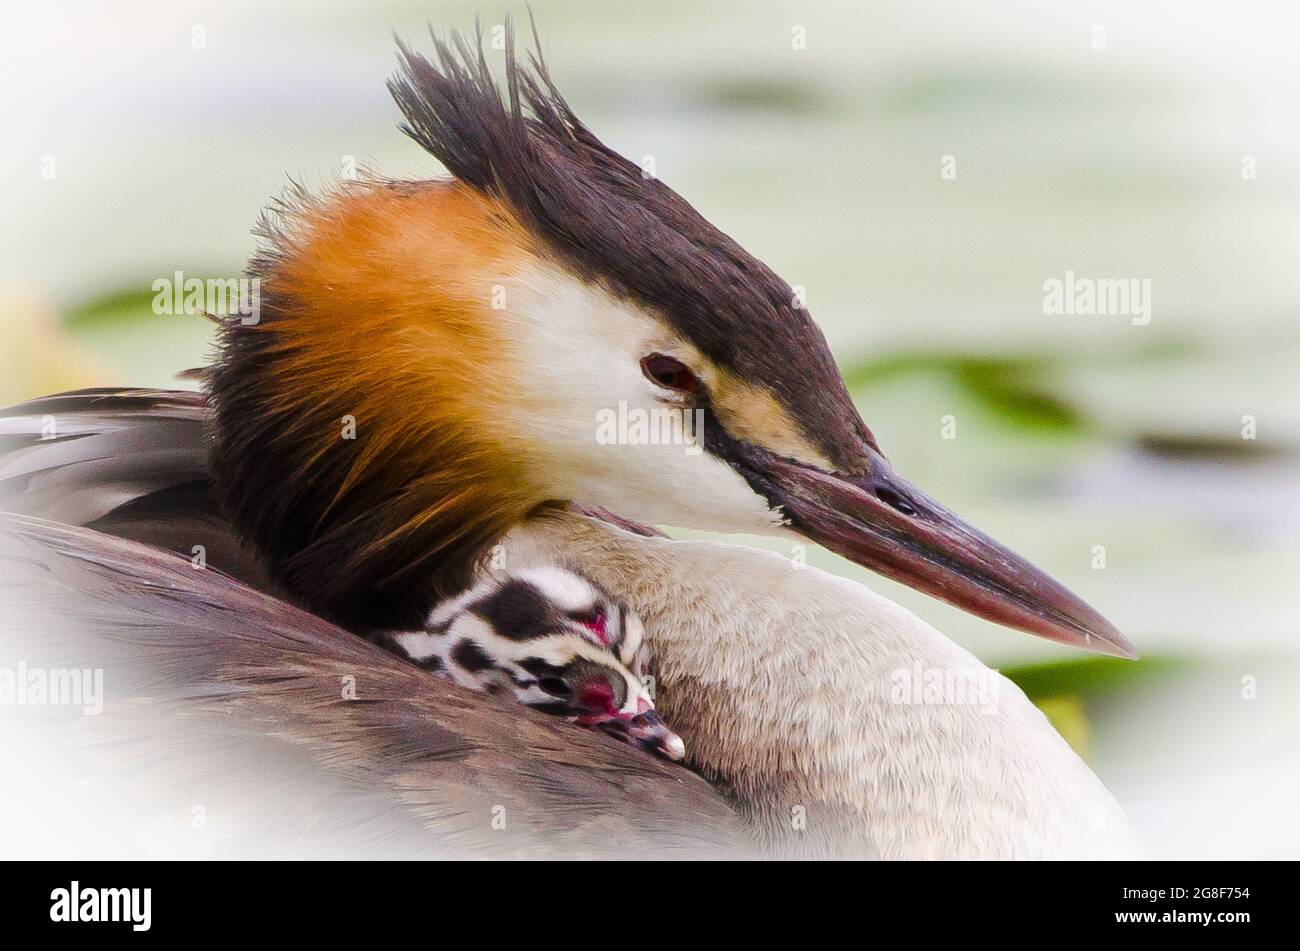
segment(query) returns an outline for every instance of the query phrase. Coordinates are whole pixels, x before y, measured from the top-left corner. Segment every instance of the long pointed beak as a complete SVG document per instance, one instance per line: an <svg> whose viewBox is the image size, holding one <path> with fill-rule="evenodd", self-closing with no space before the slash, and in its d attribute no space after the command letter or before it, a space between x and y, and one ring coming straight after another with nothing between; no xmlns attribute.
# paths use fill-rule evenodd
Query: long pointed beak
<svg viewBox="0 0 1300 951"><path fill-rule="evenodd" d="M820 544L872 570L996 623L1099 653L1136 660L1133 646L1112 624L1050 576L969 524L895 474L885 458L868 445L869 471L864 477L848 478L778 457L748 446L742 464L752 484L786 512L791 526Z"/></svg>

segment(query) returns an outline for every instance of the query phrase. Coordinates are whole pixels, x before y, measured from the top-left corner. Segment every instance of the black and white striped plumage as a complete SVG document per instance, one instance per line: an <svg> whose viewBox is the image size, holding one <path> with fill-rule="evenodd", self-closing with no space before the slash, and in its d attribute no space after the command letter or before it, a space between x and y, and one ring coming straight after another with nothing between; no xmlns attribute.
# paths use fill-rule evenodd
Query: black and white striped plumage
<svg viewBox="0 0 1300 951"><path fill-rule="evenodd" d="M434 608L425 630L383 633L379 643L423 668L467 688L516 698L521 704L595 728L674 760L684 757L684 743L662 723L654 709L653 692L645 672L648 654L641 622L634 612L576 573L550 566L524 569L508 574L497 573Z"/></svg>

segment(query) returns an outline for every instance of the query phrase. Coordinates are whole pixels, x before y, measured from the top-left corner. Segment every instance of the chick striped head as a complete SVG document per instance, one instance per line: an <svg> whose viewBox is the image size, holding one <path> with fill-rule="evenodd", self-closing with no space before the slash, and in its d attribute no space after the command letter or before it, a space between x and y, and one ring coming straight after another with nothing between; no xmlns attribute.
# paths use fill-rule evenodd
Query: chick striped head
<svg viewBox="0 0 1300 951"><path fill-rule="evenodd" d="M514 696L519 703L605 733L675 761L685 757L684 743L657 715L644 671L649 657L641 621L633 611L578 574L558 567L538 567L496 574L434 608L425 630L391 634L391 645L414 663L462 686L489 693Z"/></svg>

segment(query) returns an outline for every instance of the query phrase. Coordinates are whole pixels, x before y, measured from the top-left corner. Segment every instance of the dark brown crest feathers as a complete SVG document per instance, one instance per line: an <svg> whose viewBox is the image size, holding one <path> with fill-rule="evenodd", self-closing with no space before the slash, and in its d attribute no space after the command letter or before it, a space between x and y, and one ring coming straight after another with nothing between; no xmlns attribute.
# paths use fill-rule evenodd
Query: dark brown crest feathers
<svg viewBox="0 0 1300 951"><path fill-rule="evenodd" d="M430 60L400 42L400 71L388 84L405 118L404 130L460 180L507 203L523 223L581 275L648 306L717 363L772 391L825 454L844 470L858 471L865 462L857 447L873 440L856 414L823 336L788 284L710 223L673 190L603 144L576 116L555 87L539 53L529 53L527 66L517 59L510 21L505 26L505 98L491 72L479 33L475 44L456 32L446 40L433 36L434 54Z"/></svg>

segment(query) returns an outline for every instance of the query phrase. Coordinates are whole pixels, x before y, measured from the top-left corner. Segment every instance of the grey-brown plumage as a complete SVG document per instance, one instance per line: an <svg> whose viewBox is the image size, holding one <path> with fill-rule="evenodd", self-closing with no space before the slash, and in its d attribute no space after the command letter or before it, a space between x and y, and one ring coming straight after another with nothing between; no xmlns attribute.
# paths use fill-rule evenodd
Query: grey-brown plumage
<svg viewBox="0 0 1300 951"><path fill-rule="evenodd" d="M131 388L94 388L44 397L0 411L0 509L93 528L120 537L137 540L191 557L196 545L202 546L205 562L261 590L282 594L271 583L262 563L240 543L213 494L208 458L211 411L202 393Z"/></svg>
<svg viewBox="0 0 1300 951"><path fill-rule="evenodd" d="M296 854L424 855L666 857L733 853L746 847L747 835L728 803L700 777L616 742L500 700L433 680L427 673L305 612L157 549L88 530L0 513L0 596L8 607L0 619L6 650L25 657L75 657L105 669L107 715L93 720L86 738L114 743L116 768L132 770L137 788L214 788L237 780L261 803L256 825L232 843L232 854L265 854L273 830L277 849L292 840ZM344 699L352 682L356 699Z"/></svg>

